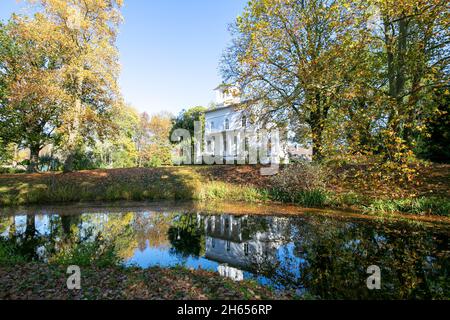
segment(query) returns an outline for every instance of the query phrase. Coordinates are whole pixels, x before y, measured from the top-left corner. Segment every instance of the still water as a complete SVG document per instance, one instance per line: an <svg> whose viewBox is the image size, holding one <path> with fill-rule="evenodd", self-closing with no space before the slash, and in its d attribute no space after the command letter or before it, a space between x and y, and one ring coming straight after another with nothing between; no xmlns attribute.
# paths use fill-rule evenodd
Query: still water
<svg viewBox="0 0 450 320"><path fill-rule="evenodd" d="M141 208L107 209L78 208L75 212L61 208L57 209L39 209L0 215L0 244L14 245L26 260L36 260L47 262L75 259L95 259L105 254L117 258L118 263L145 268L156 266L167 267L180 265L195 269L201 268L213 271L237 281L253 279L264 285L269 285L278 290L290 290L304 296L330 299L355 298L450 298L450 276L449 227L411 222L398 222L339 217L312 212L305 212L300 215L243 215L204 213L179 208L159 210ZM381 272L381 290L368 290L366 282L368 277L367 268L372 265L380 266Z"/></svg>

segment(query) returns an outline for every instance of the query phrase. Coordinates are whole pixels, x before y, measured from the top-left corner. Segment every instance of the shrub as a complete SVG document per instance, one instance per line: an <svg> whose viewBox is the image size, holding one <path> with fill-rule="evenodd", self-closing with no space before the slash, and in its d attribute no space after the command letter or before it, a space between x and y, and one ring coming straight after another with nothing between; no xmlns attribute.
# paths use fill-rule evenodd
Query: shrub
<svg viewBox="0 0 450 320"><path fill-rule="evenodd" d="M271 182L273 187L280 189L286 192L293 193L304 191L311 191L325 188L325 182L328 175L327 171L321 165L305 162L298 162L286 166L279 174L272 177Z"/></svg>
<svg viewBox="0 0 450 320"><path fill-rule="evenodd" d="M159 157L155 156L152 156L150 160L147 162L146 167L150 167L152 168L161 167L163 165L162 161Z"/></svg>
<svg viewBox="0 0 450 320"><path fill-rule="evenodd" d="M100 161L96 157L94 153L94 152L86 150L86 147L82 147L75 150L73 162L74 169L75 171L84 170L93 170L99 168L101 165Z"/></svg>
<svg viewBox="0 0 450 320"><path fill-rule="evenodd" d="M325 190L325 184L328 174L326 170L321 165L304 162L298 162L287 166L277 175L271 178L271 195L274 200L285 202L290 202L308 206L322 206L326 204L328 196Z"/></svg>

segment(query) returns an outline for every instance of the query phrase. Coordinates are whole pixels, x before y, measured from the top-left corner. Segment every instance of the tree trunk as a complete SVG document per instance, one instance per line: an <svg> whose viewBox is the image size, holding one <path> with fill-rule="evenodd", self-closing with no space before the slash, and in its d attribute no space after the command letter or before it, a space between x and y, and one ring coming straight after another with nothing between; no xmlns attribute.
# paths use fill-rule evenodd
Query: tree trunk
<svg viewBox="0 0 450 320"><path fill-rule="evenodd" d="M313 161L319 161L323 160L324 156L323 151L323 133L326 119L327 119L329 107L327 107L323 101L321 93L316 93L314 102L316 106L315 110L311 111L309 122L311 128L313 148Z"/></svg>
<svg viewBox="0 0 450 320"><path fill-rule="evenodd" d="M312 136L313 148L313 160L316 161L321 161L323 158L323 154L322 149L323 145L322 140L322 132L323 130L317 126L316 128L312 128L312 132L313 138Z"/></svg>
<svg viewBox="0 0 450 320"><path fill-rule="evenodd" d="M27 170L28 173L34 173L38 171L39 155L41 148L40 146L30 146L30 161Z"/></svg>
<svg viewBox="0 0 450 320"><path fill-rule="evenodd" d="M397 62L398 60L397 66L396 93L396 98L400 106L403 102L402 96L404 92L405 87L405 83L406 75L405 77L406 69L406 57L405 57L407 49L408 25L408 21L407 23L406 17L403 16L399 21L398 49L397 50L398 55Z"/></svg>
<svg viewBox="0 0 450 320"><path fill-rule="evenodd" d="M387 16L383 16L384 32L384 42L386 51L387 59L387 73L389 89L389 96L394 97L396 96L396 76L394 58L394 42L393 37L395 36L391 32L391 27L392 23L391 21L391 17Z"/></svg>
<svg viewBox="0 0 450 320"><path fill-rule="evenodd" d="M77 99L75 103L75 113L72 125L70 129L67 148L67 155L63 167L63 172L65 173L72 172L74 169L75 154L76 150L77 141L79 133L79 127L81 108L81 100Z"/></svg>
<svg viewBox="0 0 450 320"><path fill-rule="evenodd" d="M392 18L385 18L385 44L387 52L387 61L389 84L389 95L392 99L393 103L393 109L390 114L388 123L397 136L401 137L402 124L405 122L403 118L406 113L403 96L405 90L406 78L406 59L408 31L408 21L405 15L403 15L397 19L396 26L398 27L397 44L396 51L394 47L394 35L389 34L389 30L394 23L389 20Z"/></svg>
<svg viewBox="0 0 450 320"><path fill-rule="evenodd" d="M74 169L74 165L76 149L79 142L80 128L82 116L82 102L81 100L83 84L83 77L80 75L78 75L77 86L78 90L77 91L75 103L73 122L69 130L69 134L67 146L67 156L63 166L63 173L72 172Z"/></svg>

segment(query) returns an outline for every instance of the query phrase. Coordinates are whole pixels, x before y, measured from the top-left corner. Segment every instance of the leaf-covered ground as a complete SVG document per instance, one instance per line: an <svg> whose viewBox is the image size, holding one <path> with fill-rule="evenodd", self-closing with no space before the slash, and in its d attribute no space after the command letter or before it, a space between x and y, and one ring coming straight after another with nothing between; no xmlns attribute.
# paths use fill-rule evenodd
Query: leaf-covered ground
<svg viewBox="0 0 450 320"><path fill-rule="evenodd" d="M340 194L351 193L359 194L372 199L423 197L437 196L446 198L450 198L450 164L432 164L425 166L417 166L417 175L410 181L404 181L402 184L397 181L387 181L388 177L381 175L376 179L371 173L372 167L369 165L347 165L333 168L333 173L328 183L328 189Z"/></svg>
<svg viewBox="0 0 450 320"><path fill-rule="evenodd" d="M130 299L157 300L164 300L168 299L183 300L187 299L198 300L218 299L235 300L285 299L290 297L285 295L279 296L268 288L262 287L251 281L235 282L211 272L202 270L190 270L182 268L173 268L169 269L159 268L142 269L134 268L103 268L87 267L81 268L81 290L68 290L66 283L67 279L66 268L38 263L29 263L15 266L0 266L0 299L27 300L31 299L72 300L126 300Z"/></svg>

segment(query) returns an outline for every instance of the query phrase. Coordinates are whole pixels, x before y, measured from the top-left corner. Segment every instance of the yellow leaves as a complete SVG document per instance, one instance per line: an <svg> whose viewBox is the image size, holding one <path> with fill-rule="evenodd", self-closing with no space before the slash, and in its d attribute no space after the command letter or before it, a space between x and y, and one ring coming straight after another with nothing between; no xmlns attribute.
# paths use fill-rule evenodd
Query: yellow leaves
<svg viewBox="0 0 450 320"><path fill-rule="evenodd" d="M415 125L415 130L421 133L425 131L427 128L425 125L417 125L416 127Z"/></svg>
<svg viewBox="0 0 450 320"><path fill-rule="evenodd" d="M44 11L35 16L31 21L23 21L22 25L30 40L40 43L49 43L54 46L62 49L58 56L65 62L59 70L59 78L64 79L65 84L60 88L72 96L72 102L79 98L80 90L85 84L98 88L97 92L104 92L105 97L97 96L96 100L108 100L108 96L118 95L117 79L119 71L117 50L113 44L117 31L115 27L120 21L120 13L118 9L122 5L122 1L108 0L41 0ZM91 108L95 109L95 105L83 107L87 110ZM77 117L77 112L71 115Z"/></svg>
<svg viewBox="0 0 450 320"><path fill-rule="evenodd" d="M7 36L13 40L15 51L2 59L9 70L2 78L6 84L8 95L8 107L13 110L8 116L26 114L27 116L16 120L24 122L19 125L32 126L33 130L47 139L46 132L42 132L42 127L71 136L74 128L80 131L88 128L93 136L105 127L109 120L109 111L114 108L115 99L120 96L117 79L119 73L118 52L114 44L118 24L121 20L119 8L122 4L121 0L42 0L29 2L42 5L36 7L39 11L32 17L13 15L11 22L7 27ZM83 138L80 134L75 140L80 140Z"/></svg>

